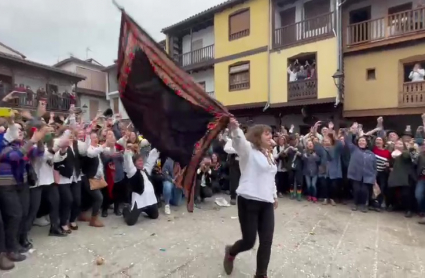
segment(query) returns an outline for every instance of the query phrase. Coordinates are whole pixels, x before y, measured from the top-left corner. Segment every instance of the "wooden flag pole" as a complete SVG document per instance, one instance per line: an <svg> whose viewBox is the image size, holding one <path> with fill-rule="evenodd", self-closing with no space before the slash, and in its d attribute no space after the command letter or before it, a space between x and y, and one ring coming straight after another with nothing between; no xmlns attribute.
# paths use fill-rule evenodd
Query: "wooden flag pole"
<svg viewBox="0 0 425 278"><path fill-rule="evenodd" d="M117 0L112 0L112 2L119 10L124 11L124 8L115 1Z"/></svg>

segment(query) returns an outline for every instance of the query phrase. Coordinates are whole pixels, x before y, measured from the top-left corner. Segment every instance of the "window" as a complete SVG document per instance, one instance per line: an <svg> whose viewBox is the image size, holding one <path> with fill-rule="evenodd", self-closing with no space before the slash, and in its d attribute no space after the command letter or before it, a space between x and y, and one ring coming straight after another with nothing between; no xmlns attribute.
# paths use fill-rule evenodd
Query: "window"
<svg viewBox="0 0 425 278"><path fill-rule="evenodd" d="M410 62L406 63L403 64L403 75L404 73L403 80L404 82L421 81L423 81L423 77L417 74L413 74L415 73L414 69L416 64L417 70L419 70L424 69L425 63L425 61L421 60L423 61Z"/></svg>
<svg viewBox="0 0 425 278"><path fill-rule="evenodd" d="M99 102L96 100L94 100L90 99L89 102L89 111L90 119L96 118L94 117L97 115L99 108Z"/></svg>
<svg viewBox="0 0 425 278"><path fill-rule="evenodd" d="M393 28L390 32L391 35L395 35L397 33L403 33L407 31L410 27L409 17L411 16L410 13L405 12L412 10L412 3L410 2L411 3L407 3L392 7L391 6L388 10L388 25L392 27L389 28Z"/></svg>
<svg viewBox="0 0 425 278"><path fill-rule="evenodd" d="M119 113L119 98L114 98L113 101L113 109L114 113Z"/></svg>
<svg viewBox="0 0 425 278"><path fill-rule="evenodd" d="M407 11L412 9L412 3L410 2L411 3L407 3L392 7L391 6L388 10L388 14L390 15L402 12Z"/></svg>
<svg viewBox="0 0 425 278"><path fill-rule="evenodd" d="M375 69L367 69L366 74L367 81L368 80L376 80L376 73Z"/></svg>
<svg viewBox="0 0 425 278"><path fill-rule="evenodd" d="M236 64L229 66L229 91L245 90L250 88L250 63L248 62L241 62Z"/></svg>
<svg viewBox="0 0 425 278"><path fill-rule="evenodd" d="M244 9L239 11L238 11L230 15L229 16L229 41L238 39L247 36L249 36L250 30L250 13L249 9Z"/></svg>
<svg viewBox="0 0 425 278"><path fill-rule="evenodd" d="M203 89L205 92L206 87L206 83L207 82L203 81L198 83Z"/></svg>
<svg viewBox="0 0 425 278"><path fill-rule="evenodd" d="M58 86L53 84L46 84L46 90L48 94L58 94Z"/></svg>
<svg viewBox="0 0 425 278"><path fill-rule="evenodd" d="M330 12L330 1L328 0L317 0L315 1L310 1L305 3L304 6L304 19L307 19L316 17L324 14Z"/></svg>
<svg viewBox="0 0 425 278"><path fill-rule="evenodd" d="M192 41L192 47L191 51L193 51L203 48L203 39L200 39Z"/></svg>

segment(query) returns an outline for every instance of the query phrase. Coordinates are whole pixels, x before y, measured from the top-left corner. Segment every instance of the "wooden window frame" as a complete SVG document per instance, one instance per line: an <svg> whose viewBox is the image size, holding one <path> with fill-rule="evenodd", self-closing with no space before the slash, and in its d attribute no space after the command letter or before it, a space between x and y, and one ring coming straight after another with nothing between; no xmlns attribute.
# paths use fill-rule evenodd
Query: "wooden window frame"
<svg viewBox="0 0 425 278"><path fill-rule="evenodd" d="M243 61L239 62L229 65L228 73L229 83L229 91L237 91L246 90L250 89L250 67L251 69L250 61ZM231 79L232 75L243 73L244 73L247 72L248 74L248 82L239 84L231 84ZM234 67L245 65L247 64L248 66L248 70L244 70L239 72L233 73L231 73L231 69ZM242 86L237 86L239 85L244 85Z"/></svg>
<svg viewBox="0 0 425 278"><path fill-rule="evenodd" d="M113 110L114 114L116 114L120 112L119 109L119 97L115 98L113 98Z"/></svg>
<svg viewBox="0 0 425 278"><path fill-rule="evenodd" d="M366 80L369 81L375 80L377 79L376 76L376 69L374 68L367 68L366 71ZM369 72L373 72L373 78L370 78L369 76Z"/></svg>
<svg viewBox="0 0 425 278"><path fill-rule="evenodd" d="M236 11L232 13L228 16L228 33L229 41L237 40L238 39L249 36L250 35L251 21L250 8L245 8ZM231 34L231 19L232 17L242 13L245 13L243 12L248 12L249 14L249 24L248 29L243 30L233 34Z"/></svg>

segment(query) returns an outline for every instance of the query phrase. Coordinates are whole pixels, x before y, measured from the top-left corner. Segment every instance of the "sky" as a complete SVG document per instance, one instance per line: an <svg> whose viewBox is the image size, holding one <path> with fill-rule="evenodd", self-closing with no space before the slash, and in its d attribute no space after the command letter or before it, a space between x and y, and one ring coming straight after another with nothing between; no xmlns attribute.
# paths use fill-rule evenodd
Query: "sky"
<svg viewBox="0 0 425 278"><path fill-rule="evenodd" d="M30 60L51 65L72 55L80 59L93 58L105 66L111 65L116 58L120 24L120 11L112 4L112 0L0 0L0 42L22 53ZM225 1L226 0L115 0L119 5L123 6L127 13L154 38L158 41L165 39L165 35L161 33L162 28L172 25L193 15ZM88 47L90 51L86 51Z"/></svg>

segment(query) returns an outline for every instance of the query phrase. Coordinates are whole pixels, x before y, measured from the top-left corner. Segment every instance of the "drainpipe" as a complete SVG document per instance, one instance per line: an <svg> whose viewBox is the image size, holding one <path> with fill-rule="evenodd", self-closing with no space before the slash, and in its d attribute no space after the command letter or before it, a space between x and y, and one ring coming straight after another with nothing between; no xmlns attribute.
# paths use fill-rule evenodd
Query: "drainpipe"
<svg viewBox="0 0 425 278"><path fill-rule="evenodd" d="M268 4L269 12L269 16L268 23L269 21L268 28L268 35L267 62L268 75L267 86L267 102L264 108L263 107L263 112L264 112L270 107L271 97L271 85L270 87L271 79L271 69L270 54L272 42L271 41L271 35L272 31L271 29L272 23L271 21L273 17L272 14L273 9L271 8L273 4L273 0L269 0L269 6Z"/></svg>
<svg viewBox="0 0 425 278"><path fill-rule="evenodd" d="M340 72L344 73L343 62L343 47L342 26L342 5L347 1L345 0L335 0L335 20L337 43L338 60L337 61L337 68ZM336 104L337 104L342 101L343 87L343 78L341 78L337 81L339 82L339 86Z"/></svg>

